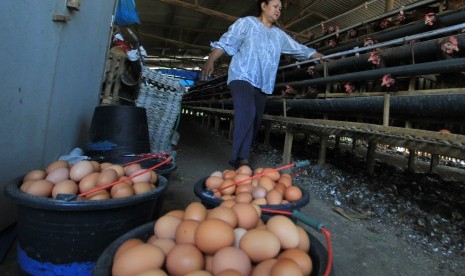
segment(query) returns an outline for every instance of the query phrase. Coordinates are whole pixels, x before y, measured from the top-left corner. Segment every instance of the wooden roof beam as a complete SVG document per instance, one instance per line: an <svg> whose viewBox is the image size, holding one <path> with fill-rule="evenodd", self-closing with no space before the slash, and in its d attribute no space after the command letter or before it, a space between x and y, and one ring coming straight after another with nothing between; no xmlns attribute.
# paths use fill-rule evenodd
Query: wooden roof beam
<svg viewBox="0 0 465 276"><path fill-rule="evenodd" d="M234 16L233 16L220 12L203 7L197 4L193 4L187 3L183 1L177 0L158 0L161 2L168 3L166 4L174 5L199 12L208 15L234 22L239 18Z"/></svg>

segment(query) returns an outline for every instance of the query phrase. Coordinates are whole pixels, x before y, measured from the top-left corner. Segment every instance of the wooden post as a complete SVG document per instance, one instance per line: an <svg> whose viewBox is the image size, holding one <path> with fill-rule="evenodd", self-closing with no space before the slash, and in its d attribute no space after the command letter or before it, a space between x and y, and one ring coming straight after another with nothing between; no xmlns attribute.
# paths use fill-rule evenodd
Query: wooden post
<svg viewBox="0 0 465 276"><path fill-rule="evenodd" d="M220 120L220 116L216 115L214 119L215 119L214 125L214 129L215 133L218 133L219 131Z"/></svg>
<svg viewBox="0 0 465 276"><path fill-rule="evenodd" d="M293 138L293 132L291 127L287 127L286 130L284 145L283 154L283 160L284 164L289 164L291 159L292 146Z"/></svg>
<svg viewBox="0 0 465 276"><path fill-rule="evenodd" d="M283 116L286 117L287 117L287 105L286 100L287 99L283 98Z"/></svg>
<svg viewBox="0 0 465 276"><path fill-rule="evenodd" d="M265 138L264 143L265 145L269 145L270 144L271 128L271 122L267 121L265 123Z"/></svg>
<svg viewBox="0 0 465 276"><path fill-rule="evenodd" d="M407 170L409 172L414 172L415 161L416 159L416 154L415 150L411 149L407 149L409 150L409 154ZM412 126L411 121L406 121L405 124L405 128L411 128Z"/></svg>
<svg viewBox="0 0 465 276"><path fill-rule="evenodd" d="M352 146L351 150L353 154L356 152L357 139L353 137L352 138Z"/></svg>
<svg viewBox="0 0 465 276"><path fill-rule="evenodd" d="M408 172L414 172L415 170L416 151L414 150L409 150L408 166L407 168Z"/></svg>
<svg viewBox="0 0 465 276"><path fill-rule="evenodd" d="M327 145L328 135L324 134L323 133L320 137L320 148L318 160L318 164L321 165L325 164L326 156Z"/></svg>
<svg viewBox="0 0 465 276"><path fill-rule="evenodd" d="M436 167L438 166L439 162L439 155L437 154L432 154L431 156L431 160L429 170L429 172L434 172Z"/></svg>
<svg viewBox="0 0 465 276"><path fill-rule="evenodd" d="M210 114L208 114L207 117L207 124L206 129L208 130L210 128L212 119L211 117L213 116Z"/></svg>
<svg viewBox="0 0 465 276"><path fill-rule="evenodd" d="M375 156L377 143L372 141L369 141L368 144L366 161L367 163L367 171L369 175L373 175L374 173Z"/></svg>
<svg viewBox="0 0 465 276"><path fill-rule="evenodd" d="M232 141L233 137L234 123L234 119L230 119L229 130L229 135L228 137L229 141Z"/></svg>
<svg viewBox="0 0 465 276"><path fill-rule="evenodd" d="M390 109L390 94L388 93L387 92L384 96L384 102L383 119L383 126L389 126L389 119L390 113L389 115Z"/></svg>
<svg viewBox="0 0 465 276"><path fill-rule="evenodd" d="M335 136L335 144L334 149L337 151L341 150L340 149L340 141L341 137L339 136Z"/></svg>

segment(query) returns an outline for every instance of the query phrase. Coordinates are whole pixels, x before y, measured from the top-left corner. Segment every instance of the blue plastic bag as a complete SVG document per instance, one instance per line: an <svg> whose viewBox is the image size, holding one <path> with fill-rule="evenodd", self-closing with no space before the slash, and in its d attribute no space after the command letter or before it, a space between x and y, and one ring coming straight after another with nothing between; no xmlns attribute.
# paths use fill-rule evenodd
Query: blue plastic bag
<svg viewBox="0 0 465 276"><path fill-rule="evenodd" d="M115 13L114 24L120 26L127 26L135 24L140 24L140 22L138 14L134 0L118 0L116 9Z"/></svg>

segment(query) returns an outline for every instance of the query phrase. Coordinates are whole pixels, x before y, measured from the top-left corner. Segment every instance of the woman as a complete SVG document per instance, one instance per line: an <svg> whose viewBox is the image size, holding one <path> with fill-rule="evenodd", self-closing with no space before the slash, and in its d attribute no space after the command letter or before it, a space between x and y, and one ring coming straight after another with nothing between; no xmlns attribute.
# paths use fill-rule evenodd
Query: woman
<svg viewBox="0 0 465 276"><path fill-rule="evenodd" d="M249 165L250 152L252 144L258 132L265 107L266 96L273 93L277 71L281 54L293 55L300 60L323 57L320 53L297 42L283 31L274 25L280 16L282 5L280 0L257 1L259 13L258 17L250 16L238 19L218 41L210 43L213 49L202 71L202 79L206 80L214 70L214 62L225 53L233 56L229 68L227 81L232 96L234 109L233 158L229 163L236 168L243 165Z"/></svg>

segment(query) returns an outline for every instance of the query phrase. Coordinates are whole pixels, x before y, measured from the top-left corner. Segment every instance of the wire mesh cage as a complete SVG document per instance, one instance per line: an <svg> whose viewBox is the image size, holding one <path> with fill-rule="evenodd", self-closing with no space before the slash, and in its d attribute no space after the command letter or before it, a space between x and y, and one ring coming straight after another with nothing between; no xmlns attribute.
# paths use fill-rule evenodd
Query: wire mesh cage
<svg viewBox="0 0 465 276"><path fill-rule="evenodd" d="M135 103L137 106L146 108L151 150L152 153L161 152L170 152L172 145L177 143L178 135L175 129L176 124L181 108L181 102L184 91L177 78L168 75L149 68L143 65L142 72L142 82L140 86L138 96Z"/></svg>

